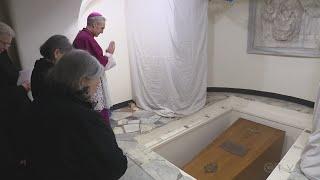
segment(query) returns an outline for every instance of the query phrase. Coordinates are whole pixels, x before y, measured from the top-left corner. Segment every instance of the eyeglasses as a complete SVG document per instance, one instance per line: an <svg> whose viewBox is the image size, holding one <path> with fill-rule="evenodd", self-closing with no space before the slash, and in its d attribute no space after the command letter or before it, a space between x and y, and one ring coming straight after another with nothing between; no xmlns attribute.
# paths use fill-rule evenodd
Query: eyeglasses
<svg viewBox="0 0 320 180"><path fill-rule="evenodd" d="M0 40L0 41L4 46L9 47L11 46L11 43L3 41L4 40Z"/></svg>

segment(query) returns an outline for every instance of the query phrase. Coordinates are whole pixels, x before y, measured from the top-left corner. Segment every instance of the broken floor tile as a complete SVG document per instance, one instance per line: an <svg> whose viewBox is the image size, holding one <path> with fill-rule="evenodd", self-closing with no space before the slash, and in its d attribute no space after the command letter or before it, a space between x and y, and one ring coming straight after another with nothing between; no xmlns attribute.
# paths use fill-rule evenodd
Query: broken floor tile
<svg viewBox="0 0 320 180"><path fill-rule="evenodd" d="M140 132L136 132L132 133L125 133L116 135L117 142L118 141L137 141L133 138L136 136L140 134Z"/></svg>
<svg viewBox="0 0 320 180"><path fill-rule="evenodd" d="M116 121L120 120L132 115L132 113L128 112L112 112L111 120L112 119Z"/></svg>
<svg viewBox="0 0 320 180"><path fill-rule="evenodd" d="M120 126L124 125L128 123L128 120L126 119L122 119L117 121L117 125Z"/></svg>
<svg viewBox="0 0 320 180"><path fill-rule="evenodd" d="M140 131L140 129L139 124L128 124L130 125L125 125L123 126L126 133L129 133L133 132Z"/></svg>
<svg viewBox="0 0 320 180"><path fill-rule="evenodd" d="M129 119L128 124L139 124L140 122L140 120L130 120Z"/></svg>
<svg viewBox="0 0 320 180"><path fill-rule="evenodd" d="M113 127L114 134L123 134L124 132L122 128L120 127L115 127L114 129Z"/></svg>
<svg viewBox="0 0 320 180"><path fill-rule="evenodd" d="M154 127L154 126L146 124L141 124L140 127L140 131L142 134L145 133L150 132Z"/></svg>

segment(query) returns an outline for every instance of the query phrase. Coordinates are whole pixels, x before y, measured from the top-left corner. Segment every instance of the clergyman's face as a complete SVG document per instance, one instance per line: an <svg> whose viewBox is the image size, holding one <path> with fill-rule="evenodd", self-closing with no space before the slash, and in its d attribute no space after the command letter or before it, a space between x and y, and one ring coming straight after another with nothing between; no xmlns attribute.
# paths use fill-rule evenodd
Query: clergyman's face
<svg viewBox="0 0 320 180"><path fill-rule="evenodd" d="M99 22L98 22L94 24L94 32L93 33L95 37L98 37L102 32L103 34L103 32L105 28L105 22L103 21Z"/></svg>
<svg viewBox="0 0 320 180"><path fill-rule="evenodd" d="M8 50L11 45L12 37L8 35L4 34L2 35L0 35L0 53L2 53L4 51Z"/></svg>

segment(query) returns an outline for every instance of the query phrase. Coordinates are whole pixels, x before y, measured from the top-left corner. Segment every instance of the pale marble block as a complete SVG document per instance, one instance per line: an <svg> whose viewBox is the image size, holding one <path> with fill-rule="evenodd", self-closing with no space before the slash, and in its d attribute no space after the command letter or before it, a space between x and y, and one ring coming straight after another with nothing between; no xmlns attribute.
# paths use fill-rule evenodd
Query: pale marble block
<svg viewBox="0 0 320 180"><path fill-rule="evenodd" d="M114 135L115 133L116 135L119 134L123 134L124 132L122 128L120 127L117 127L113 128Z"/></svg>
<svg viewBox="0 0 320 180"><path fill-rule="evenodd" d="M132 115L132 113L130 112L112 112L111 119L112 119L116 121L123 119Z"/></svg>
<svg viewBox="0 0 320 180"><path fill-rule="evenodd" d="M128 123L128 120L126 119L122 119L120 120L119 121L118 119L117 124L120 126L124 125Z"/></svg>
<svg viewBox="0 0 320 180"><path fill-rule="evenodd" d="M125 125L123 126L126 133L128 133L140 131L140 129L139 124L127 124L129 125Z"/></svg>
<svg viewBox="0 0 320 180"><path fill-rule="evenodd" d="M140 120L130 120L129 119L128 124L140 124Z"/></svg>
<svg viewBox="0 0 320 180"><path fill-rule="evenodd" d="M151 131L154 127L153 125L143 124L142 125L141 123L140 128L141 133L146 133Z"/></svg>

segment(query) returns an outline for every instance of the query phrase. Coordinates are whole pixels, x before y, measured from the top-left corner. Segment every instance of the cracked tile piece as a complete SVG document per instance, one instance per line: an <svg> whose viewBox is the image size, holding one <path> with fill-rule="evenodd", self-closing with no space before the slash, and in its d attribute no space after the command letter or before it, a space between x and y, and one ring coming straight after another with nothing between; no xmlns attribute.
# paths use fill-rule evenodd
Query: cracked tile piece
<svg viewBox="0 0 320 180"><path fill-rule="evenodd" d="M124 132L122 128L120 127L117 127L113 128L114 135L115 134L123 134Z"/></svg>
<svg viewBox="0 0 320 180"><path fill-rule="evenodd" d="M124 125L128 123L128 120L126 119L122 119L117 121L117 125L120 126Z"/></svg>
<svg viewBox="0 0 320 180"><path fill-rule="evenodd" d="M116 135L116 138L118 142L120 141L124 141L128 142L135 141L133 142L137 141L133 138L139 134L136 132L132 133L125 133Z"/></svg>
<svg viewBox="0 0 320 180"><path fill-rule="evenodd" d="M141 123L140 128L141 133L146 133L151 131L154 127L154 126L146 124L142 124Z"/></svg>
<svg viewBox="0 0 320 180"><path fill-rule="evenodd" d="M125 125L123 126L126 133L128 133L140 131L140 129L139 124L127 124L129 125Z"/></svg>
<svg viewBox="0 0 320 180"><path fill-rule="evenodd" d="M129 119L128 124L140 124L140 120L130 120Z"/></svg>
<svg viewBox="0 0 320 180"><path fill-rule="evenodd" d="M116 121L123 119L132 115L132 113L128 112L112 112L111 119L115 120Z"/></svg>

